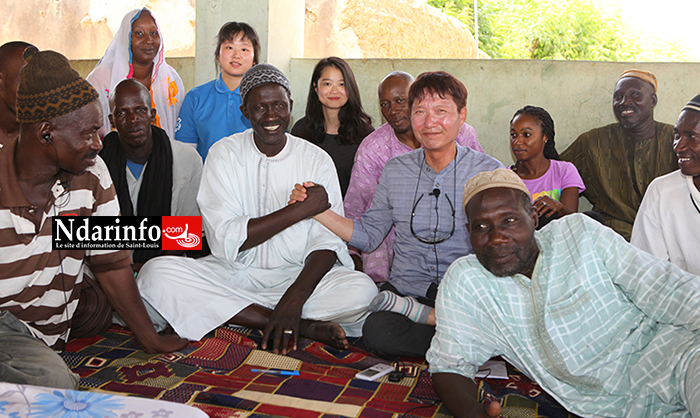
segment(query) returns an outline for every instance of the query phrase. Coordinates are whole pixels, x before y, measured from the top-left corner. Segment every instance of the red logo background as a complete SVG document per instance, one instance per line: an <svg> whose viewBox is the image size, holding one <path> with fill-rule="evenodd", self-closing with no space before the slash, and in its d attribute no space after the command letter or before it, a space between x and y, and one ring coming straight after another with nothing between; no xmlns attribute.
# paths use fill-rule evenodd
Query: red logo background
<svg viewBox="0 0 700 418"><path fill-rule="evenodd" d="M162 250L202 250L202 220L201 216L162 216Z"/></svg>

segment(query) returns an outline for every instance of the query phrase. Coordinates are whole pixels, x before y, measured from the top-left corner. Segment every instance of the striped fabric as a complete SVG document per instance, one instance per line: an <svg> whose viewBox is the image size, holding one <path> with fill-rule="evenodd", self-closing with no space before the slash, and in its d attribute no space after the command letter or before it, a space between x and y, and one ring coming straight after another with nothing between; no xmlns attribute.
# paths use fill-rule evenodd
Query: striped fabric
<svg viewBox="0 0 700 418"><path fill-rule="evenodd" d="M51 246L52 226L51 217L68 215L89 216L114 216L120 213L116 196L106 165L101 159L84 173L71 178L68 191L58 182L52 187L52 198L44 210L38 233L32 220L36 211L41 209L32 207L21 190L14 168L15 140L0 149L0 286L0 309L9 311L26 324L34 335L55 350L62 350L70 330L70 321L77 306L85 261L95 273L130 265L131 259L128 251L65 250L52 252Z"/></svg>

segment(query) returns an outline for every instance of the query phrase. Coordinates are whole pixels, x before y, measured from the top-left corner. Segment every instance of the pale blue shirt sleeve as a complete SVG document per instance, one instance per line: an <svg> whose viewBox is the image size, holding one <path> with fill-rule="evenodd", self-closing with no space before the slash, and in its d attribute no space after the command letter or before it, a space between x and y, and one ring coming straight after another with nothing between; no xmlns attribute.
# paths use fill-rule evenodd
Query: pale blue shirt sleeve
<svg viewBox="0 0 700 418"><path fill-rule="evenodd" d="M626 242L623 237L608 228L599 228L594 235L594 242L614 283L621 289L640 310L657 322L681 326L691 331L700 331L700 278L679 268L670 262L662 261L650 254Z"/></svg>
<svg viewBox="0 0 700 418"><path fill-rule="evenodd" d="M492 357L502 354L496 336L498 335L495 324L485 313L485 309L479 306L478 299L473 295L480 293L472 279L474 275L482 275L474 263L478 263L477 259L472 255L455 261L445 275L440 285L436 302L436 332L426 356L431 373L456 373L474 380L478 368Z"/></svg>

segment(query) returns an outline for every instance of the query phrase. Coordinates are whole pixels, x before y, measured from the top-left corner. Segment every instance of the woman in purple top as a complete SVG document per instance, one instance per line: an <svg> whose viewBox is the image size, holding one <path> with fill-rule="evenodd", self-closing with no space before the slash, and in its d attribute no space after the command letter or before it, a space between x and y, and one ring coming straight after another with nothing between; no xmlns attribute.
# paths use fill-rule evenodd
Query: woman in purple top
<svg viewBox="0 0 700 418"><path fill-rule="evenodd" d="M583 181L576 168L572 163L561 161L555 148L554 135L554 123L549 113L544 108L533 106L526 106L516 112L510 123L510 141L512 150L517 162L510 168L518 174L528 188L532 196L534 206L540 218L539 229L553 219L577 212L579 196L585 189Z"/></svg>

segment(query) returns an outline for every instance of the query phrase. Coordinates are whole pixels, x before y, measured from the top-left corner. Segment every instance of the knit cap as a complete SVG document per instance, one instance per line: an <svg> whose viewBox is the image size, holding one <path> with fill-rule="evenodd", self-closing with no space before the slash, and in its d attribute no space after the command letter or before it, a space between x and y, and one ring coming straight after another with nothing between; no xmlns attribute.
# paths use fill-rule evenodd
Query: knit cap
<svg viewBox="0 0 700 418"><path fill-rule="evenodd" d="M70 113L98 99L98 94L94 88L72 68L67 58L58 52L48 50L40 52L36 47L30 46L23 52L23 58L27 63L20 72L20 82L17 96L16 115L18 123L27 124L45 121Z"/></svg>
<svg viewBox="0 0 700 418"><path fill-rule="evenodd" d="M682 110L694 110L692 111L700 112L700 95L697 95L686 104Z"/></svg>
<svg viewBox="0 0 700 418"><path fill-rule="evenodd" d="M286 76L279 70L275 67L269 64L257 64L247 70L243 77L239 88L243 105L245 106L247 102L247 96L249 92L260 85L272 83L278 84L285 88L289 96L291 96L291 90L289 82Z"/></svg>

